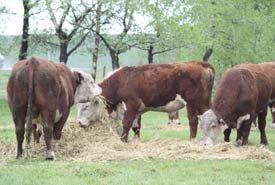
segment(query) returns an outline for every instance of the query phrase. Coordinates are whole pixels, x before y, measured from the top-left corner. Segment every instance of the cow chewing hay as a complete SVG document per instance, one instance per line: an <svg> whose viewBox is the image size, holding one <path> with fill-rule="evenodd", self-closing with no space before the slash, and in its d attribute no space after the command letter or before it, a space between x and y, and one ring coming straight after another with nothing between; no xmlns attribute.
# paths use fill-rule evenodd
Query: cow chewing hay
<svg viewBox="0 0 275 185"><path fill-rule="evenodd" d="M122 130L122 126L121 121L116 121L109 118L107 112L102 109L101 120L85 128L79 126L79 124L71 120L67 121L64 128L62 137L59 143L54 146L54 148L59 157L58 160L85 162L100 162L126 160L149 159L161 159L168 160L189 159L193 160L208 159L227 159L238 160L243 159L267 161L275 162L275 154L267 149L265 148L251 146L235 147L234 142L228 143L222 143L209 147L200 145L198 142L191 142L186 140L176 139L160 139L158 138L147 141L132 139L127 143L121 142L120 137ZM0 153L0 164L5 162L6 160L14 157L16 142L0 141L1 148ZM32 144L29 154L33 157L41 157L44 152L45 154L45 144L43 140L38 144ZM181 131L185 128L181 125L175 127L165 126L160 126L156 129L163 130L168 130ZM104 105L104 100L99 102Z"/></svg>

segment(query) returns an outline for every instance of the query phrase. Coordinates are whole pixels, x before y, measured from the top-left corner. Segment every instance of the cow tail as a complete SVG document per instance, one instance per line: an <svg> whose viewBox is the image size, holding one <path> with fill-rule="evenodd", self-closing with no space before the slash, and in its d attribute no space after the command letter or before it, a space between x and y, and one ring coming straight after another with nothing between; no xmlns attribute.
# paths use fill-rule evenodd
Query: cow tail
<svg viewBox="0 0 275 185"><path fill-rule="evenodd" d="M33 94L34 88L33 90L34 84L34 64L35 60L34 58L30 58L29 62L28 81L28 98L27 115L27 119L26 132L27 150L27 154L28 156L28 151L30 144L31 140L32 126L32 108L33 98Z"/></svg>

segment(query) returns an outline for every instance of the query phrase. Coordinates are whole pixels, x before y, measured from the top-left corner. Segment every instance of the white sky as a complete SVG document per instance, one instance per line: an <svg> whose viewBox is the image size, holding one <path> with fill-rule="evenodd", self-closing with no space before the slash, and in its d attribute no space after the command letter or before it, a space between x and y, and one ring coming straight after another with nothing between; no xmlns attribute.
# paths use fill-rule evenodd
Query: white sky
<svg viewBox="0 0 275 185"><path fill-rule="evenodd" d="M1 14L1 23L2 23L0 28L1 30L0 34L10 34L12 35L21 34L22 25L23 13L23 6L21 2L21 0L0 0L0 6L2 6L6 7L16 13L15 15L10 15L4 14L6 15Z"/></svg>
<svg viewBox="0 0 275 185"><path fill-rule="evenodd" d="M0 34L9 35L17 35L22 34L23 18L23 13L24 13L22 0L0 0L0 7L2 6L6 7L14 13L15 14L1 14L0 21L1 21L0 26ZM38 14L31 17L30 22L30 29L31 27L30 33L35 27L35 29L39 28L41 30L46 29L53 28L52 22L48 19L46 13L42 14ZM146 23L149 19L141 15L135 15L136 21L138 26L145 27ZM113 25L111 30L107 31L112 34L114 33L118 33L122 30L121 29L118 25Z"/></svg>

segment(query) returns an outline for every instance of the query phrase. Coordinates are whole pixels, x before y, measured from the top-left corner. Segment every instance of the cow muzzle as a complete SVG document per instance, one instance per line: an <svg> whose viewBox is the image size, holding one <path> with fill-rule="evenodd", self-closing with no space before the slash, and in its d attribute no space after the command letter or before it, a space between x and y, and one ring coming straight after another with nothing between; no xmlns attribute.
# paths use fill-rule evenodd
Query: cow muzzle
<svg viewBox="0 0 275 185"><path fill-rule="evenodd" d="M85 128L89 126L89 124L88 123L83 121L79 119L78 118L77 122L81 127Z"/></svg>
<svg viewBox="0 0 275 185"><path fill-rule="evenodd" d="M214 142L208 137L204 138L200 141L200 143L201 145L206 146L213 146L214 144Z"/></svg>

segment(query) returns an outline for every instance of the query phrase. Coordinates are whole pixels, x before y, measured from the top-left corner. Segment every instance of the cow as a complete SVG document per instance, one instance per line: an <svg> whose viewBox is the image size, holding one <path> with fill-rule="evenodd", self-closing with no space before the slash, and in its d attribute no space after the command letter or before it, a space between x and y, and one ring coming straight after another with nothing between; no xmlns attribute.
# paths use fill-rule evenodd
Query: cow
<svg viewBox="0 0 275 185"><path fill-rule="evenodd" d="M269 104L270 110L272 117L272 121L270 125L271 130L272 129L275 129L275 102L273 102Z"/></svg>
<svg viewBox="0 0 275 185"><path fill-rule="evenodd" d="M27 121L26 128L27 142L29 145L31 130L36 130L36 125L32 125L32 119L41 120L47 150L46 153L46 159L53 160L55 159L55 155L51 145L52 139L59 140L61 136L62 129L69 115L70 108L74 103L87 102L92 100L93 98L101 93L101 88L96 84L94 82L91 76L83 72L75 70L70 70L64 63L56 64L54 62L39 58L31 57L31 58L17 62L13 67L7 86L8 104L15 124L17 143L17 158L21 158L23 154L22 144L24 139L25 129L25 124ZM34 136L40 138L41 133L33 132L39 135Z"/></svg>
<svg viewBox="0 0 275 185"><path fill-rule="evenodd" d="M227 70L222 76L216 91L216 97L210 109L206 111L203 115L199 116L199 122L201 130L201 143L207 145L212 145L216 143L220 134L224 129L224 140L228 142L231 128L237 128L237 145L244 145L248 144L248 138L251 124L256 118L258 115L258 126L261 137L260 143L264 145L268 144L265 131L267 110L270 103L274 102L275 98L275 84L273 83L275 79L275 65L274 61L269 63L253 64L241 64Z"/></svg>
<svg viewBox="0 0 275 185"><path fill-rule="evenodd" d="M211 99L211 95L215 73L213 66L207 62L190 61L192 62L186 62L167 64L150 64L139 66L124 67L117 70L103 80L99 85L102 89L102 95L106 100L108 113L112 115L123 102L126 106L125 114L123 118L123 132L121 138L123 142L128 142L128 133L131 127L137 135L139 135L141 114L148 111L174 112L182 108L187 104L187 109L190 128L190 139L194 139L196 137L197 129L197 116L202 113L210 107ZM94 115L97 113L97 105L93 103L90 113ZM86 125L89 123L81 122L80 117L78 122L82 125Z"/></svg>
<svg viewBox="0 0 275 185"><path fill-rule="evenodd" d="M181 124L179 120L179 112L177 111L173 112L168 113L168 125L172 124L176 124L180 125Z"/></svg>

